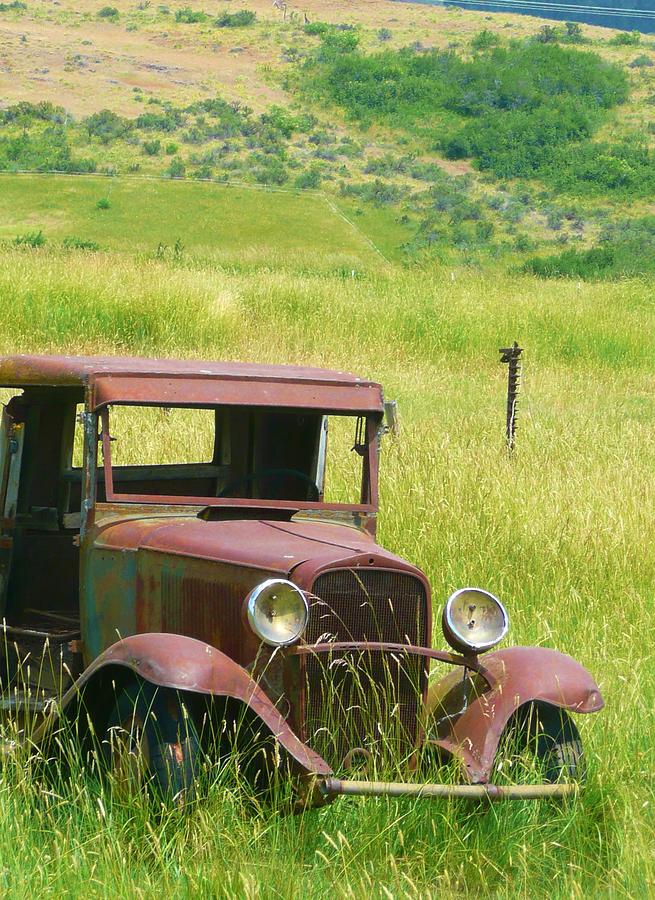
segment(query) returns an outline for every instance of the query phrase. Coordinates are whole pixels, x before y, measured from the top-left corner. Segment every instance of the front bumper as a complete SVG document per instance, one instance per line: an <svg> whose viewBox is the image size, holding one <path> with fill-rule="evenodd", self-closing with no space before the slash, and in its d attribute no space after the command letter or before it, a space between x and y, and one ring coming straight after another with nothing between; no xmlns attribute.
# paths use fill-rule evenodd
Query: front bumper
<svg viewBox="0 0 655 900"><path fill-rule="evenodd" d="M559 799L576 795L580 789L577 783L555 783L551 784L499 786L491 784L424 784L346 780L329 777L319 781L317 788L326 800L341 795L375 797L391 797L424 799L463 799L484 801L513 800Z"/></svg>

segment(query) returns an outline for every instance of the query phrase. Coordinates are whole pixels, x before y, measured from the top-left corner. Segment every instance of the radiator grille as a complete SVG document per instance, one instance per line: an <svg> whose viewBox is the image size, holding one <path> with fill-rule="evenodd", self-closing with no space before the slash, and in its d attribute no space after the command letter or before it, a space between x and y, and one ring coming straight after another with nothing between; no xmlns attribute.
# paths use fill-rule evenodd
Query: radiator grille
<svg viewBox="0 0 655 900"><path fill-rule="evenodd" d="M357 746L373 749L382 745L398 753L413 745L417 734L419 706L426 678L425 661L420 657L371 651L306 657L305 737L312 746L338 764L348 749ZM308 643L335 641L380 641L426 645L428 637L428 602L424 584L410 573L376 569L340 569L323 574L314 582L307 638Z"/></svg>
<svg viewBox="0 0 655 900"><path fill-rule="evenodd" d="M208 643L237 658L240 648L240 614L244 588L238 584L214 583L198 577L180 576L175 573L163 572L161 583L161 631L185 635Z"/></svg>

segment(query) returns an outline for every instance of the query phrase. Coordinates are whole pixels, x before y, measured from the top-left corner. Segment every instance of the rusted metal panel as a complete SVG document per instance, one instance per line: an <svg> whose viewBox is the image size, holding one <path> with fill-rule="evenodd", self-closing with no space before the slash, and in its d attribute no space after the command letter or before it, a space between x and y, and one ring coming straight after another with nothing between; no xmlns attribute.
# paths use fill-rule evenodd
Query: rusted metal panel
<svg viewBox="0 0 655 900"><path fill-rule="evenodd" d="M0 357L0 386L93 386L96 406L111 402L160 403L242 403L248 405L265 405L331 409L347 411L383 411L382 391L379 385L340 371L290 366L270 366L242 363L181 360L136 359L127 357L17 356Z"/></svg>
<svg viewBox="0 0 655 900"><path fill-rule="evenodd" d="M363 565L376 565L416 572L415 568L384 550L369 537L353 528L340 525L322 525L314 522L282 523L259 520L206 521L192 514L173 518L127 518L116 521L109 518L106 525L101 520L96 541L98 546L117 548L145 548L149 550L238 565L284 575L294 572L294 578L304 589L310 589L318 568L350 562L353 568ZM302 569L301 578L296 578L296 568Z"/></svg>
<svg viewBox="0 0 655 900"><path fill-rule="evenodd" d="M146 550L138 552L137 631L176 633L203 640L225 653L241 665L250 665L260 652L260 643L253 632L245 623L244 602L252 588L275 573L240 566Z"/></svg>
<svg viewBox="0 0 655 900"><path fill-rule="evenodd" d="M245 703L260 719L284 749L305 773L318 776L330 775L332 771L329 765L309 747L302 743L270 700L251 677L248 672L219 650L205 643L186 636L148 633L136 635L117 642L100 655L62 699L61 710L65 708L94 677L99 671L108 666L125 667L154 685L216 697L230 697ZM38 744L47 728L53 728L54 722L51 718L33 738Z"/></svg>
<svg viewBox="0 0 655 900"><path fill-rule="evenodd" d="M224 378L186 378L181 376L173 378L142 376L114 376L95 378L94 383L94 408L118 403L133 404L161 404L170 406L192 404L212 406L225 405L262 406L266 407L316 409L327 412L336 411L344 413L380 412L384 411L380 386L361 383L345 384L299 380L263 380Z"/></svg>
<svg viewBox="0 0 655 900"><path fill-rule="evenodd" d="M462 760L464 776L471 782L486 782L490 777L500 738L510 718L519 707L531 701L544 701L554 706L578 713L598 712L604 705L599 687L588 671L571 657L547 648L518 646L487 654L484 661L484 677L491 676L494 683L491 690L483 692L470 703L462 714L453 720L450 735L435 742L441 747Z"/></svg>
<svg viewBox="0 0 655 900"><path fill-rule="evenodd" d="M121 638L137 633L136 604L137 574L137 557L135 552L122 548L111 549L102 547L97 548L85 547L82 569L80 612L84 658L87 665L105 649Z"/></svg>

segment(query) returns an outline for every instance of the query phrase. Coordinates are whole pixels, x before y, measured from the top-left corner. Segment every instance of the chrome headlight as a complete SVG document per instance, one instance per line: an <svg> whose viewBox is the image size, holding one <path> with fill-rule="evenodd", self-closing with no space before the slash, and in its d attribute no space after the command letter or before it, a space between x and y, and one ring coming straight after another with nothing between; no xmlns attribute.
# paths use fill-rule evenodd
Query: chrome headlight
<svg viewBox="0 0 655 900"><path fill-rule="evenodd" d="M509 620L508 615L501 601L489 592L476 588L463 588L453 593L448 599L444 608L442 623L444 635L450 646L458 652L466 654L475 653L482 653L490 649L503 639L509 629Z"/></svg>
<svg viewBox="0 0 655 900"><path fill-rule="evenodd" d="M270 579L263 582L253 589L247 599L247 613L250 626L258 637L265 643L271 646L283 646L291 644L299 639L306 627L308 618L308 604L304 595L296 585L283 579Z"/></svg>

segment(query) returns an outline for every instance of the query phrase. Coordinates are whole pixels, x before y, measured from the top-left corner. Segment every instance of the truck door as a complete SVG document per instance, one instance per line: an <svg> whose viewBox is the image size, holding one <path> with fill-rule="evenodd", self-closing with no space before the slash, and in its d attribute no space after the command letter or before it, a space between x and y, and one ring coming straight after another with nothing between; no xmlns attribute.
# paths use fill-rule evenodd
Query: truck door
<svg viewBox="0 0 655 900"><path fill-rule="evenodd" d="M0 615L4 615L5 610L14 538L15 520L24 437L24 424L15 422L8 412L6 407L2 405L0 415Z"/></svg>

